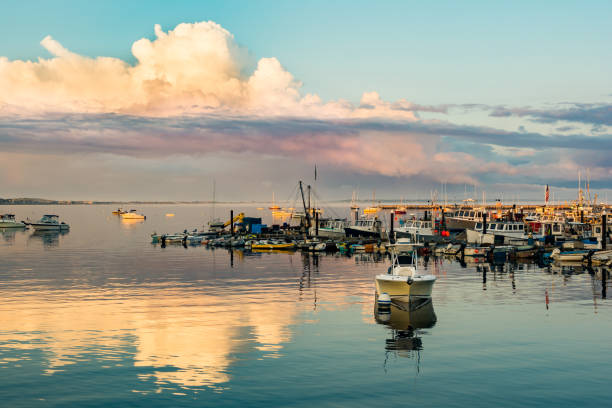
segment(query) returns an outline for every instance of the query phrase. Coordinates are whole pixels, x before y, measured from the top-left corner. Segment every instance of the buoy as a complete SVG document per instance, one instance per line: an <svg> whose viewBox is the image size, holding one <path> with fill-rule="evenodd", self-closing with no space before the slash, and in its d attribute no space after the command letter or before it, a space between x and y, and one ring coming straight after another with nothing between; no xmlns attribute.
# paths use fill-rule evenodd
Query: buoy
<svg viewBox="0 0 612 408"><path fill-rule="evenodd" d="M173 217L176 215L173 213L168 213L164 215L167 217Z"/></svg>
<svg viewBox="0 0 612 408"><path fill-rule="evenodd" d="M391 297L385 292L381 294L380 294L377 300L378 306L381 307L390 307L391 303Z"/></svg>

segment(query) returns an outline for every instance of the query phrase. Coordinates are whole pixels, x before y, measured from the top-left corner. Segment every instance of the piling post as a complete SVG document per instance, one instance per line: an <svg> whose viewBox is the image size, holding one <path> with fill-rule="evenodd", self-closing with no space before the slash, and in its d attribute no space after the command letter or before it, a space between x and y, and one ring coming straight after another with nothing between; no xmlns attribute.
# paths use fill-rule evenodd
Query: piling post
<svg viewBox="0 0 612 408"><path fill-rule="evenodd" d="M233 213L234 214L233 210L230 210L230 229L231 235L233 238L234 234L234 217Z"/></svg>
<svg viewBox="0 0 612 408"><path fill-rule="evenodd" d="M487 230L487 215L486 211L483 211L482 220L483 223L482 234L485 235Z"/></svg>
<svg viewBox="0 0 612 408"><path fill-rule="evenodd" d="M316 208L314 209L315 213L315 236L318 237L319 235L319 213L317 209Z"/></svg>
<svg viewBox="0 0 612 408"><path fill-rule="evenodd" d="M584 223L584 210L581 210L580 213L580 222L583 223Z"/></svg>
<svg viewBox="0 0 612 408"><path fill-rule="evenodd" d="M395 215L393 211L391 211L390 216L390 228L389 239L391 244L395 243L394 242L394 215Z"/></svg>
<svg viewBox="0 0 612 408"><path fill-rule="evenodd" d="M601 238L601 248L602 250L606 250L607 244L607 215L605 211L602 213L601 220L602 224L601 229L602 229Z"/></svg>
<svg viewBox="0 0 612 408"><path fill-rule="evenodd" d="M446 230L445 209L441 207L441 230Z"/></svg>

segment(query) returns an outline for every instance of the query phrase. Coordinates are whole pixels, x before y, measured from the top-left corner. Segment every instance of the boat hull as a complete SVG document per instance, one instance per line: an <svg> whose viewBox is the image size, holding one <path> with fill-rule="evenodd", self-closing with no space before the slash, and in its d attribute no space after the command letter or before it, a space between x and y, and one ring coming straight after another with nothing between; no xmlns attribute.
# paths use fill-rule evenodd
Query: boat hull
<svg viewBox="0 0 612 408"><path fill-rule="evenodd" d="M477 221L475 220L466 219L450 217L445 219L446 223L447 229L451 230L474 229L476 225Z"/></svg>
<svg viewBox="0 0 612 408"><path fill-rule="evenodd" d="M40 224L32 223L30 224L29 224L34 230L39 231L39 230L43 231L50 230L55 231L66 230L70 229L68 224Z"/></svg>
<svg viewBox="0 0 612 408"><path fill-rule="evenodd" d="M354 237L373 238L377 238L377 239L381 238L381 233L377 231L371 230L362 229L353 227L347 227L344 229L346 237Z"/></svg>
<svg viewBox="0 0 612 408"><path fill-rule="evenodd" d="M411 284L408 283L408 277L403 276L385 275L378 275L376 278L376 290L378 294L387 293L391 298L400 300L404 299L408 300L412 297L431 297L435 281L435 277L429 275L413 279Z"/></svg>
<svg viewBox="0 0 612 408"><path fill-rule="evenodd" d="M0 229L11 229L24 228L27 226L23 223L19 222L2 222L4 223L0 223Z"/></svg>
<svg viewBox="0 0 612 408"><path fill-rule="evenodd" d="M344 238L345 236L345 231L343 230L333 229L319 228L318 232L318 236L320 237L329 238ZM316 235L316 231L313 229L311 229L311 235Z"/></svg>
<svg viewBox="0 0 612 408"><path fill-rule="evenodd" d="M285 250L294 249L295 245L296 244L254 244L250 247L255 250Z"/></svg>

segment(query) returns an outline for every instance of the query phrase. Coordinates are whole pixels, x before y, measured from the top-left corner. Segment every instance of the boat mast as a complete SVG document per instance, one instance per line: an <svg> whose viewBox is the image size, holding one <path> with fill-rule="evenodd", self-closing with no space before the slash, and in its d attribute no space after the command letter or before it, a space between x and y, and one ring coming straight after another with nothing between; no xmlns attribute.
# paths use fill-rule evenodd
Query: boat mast
<svg viewBox="0 0 612 408"><path fill-rule="evenodd" d="M300 179L299 184L299 186L301 194L303 205L307 222L307 227L309 230L310 226L310 216L308 210L306 206L306 202L305 200L302 182Z"/></svg>
<svg viewBox="0 0 612 408"><path fill-rule="evenodd" d="M214 178L213 179L213 192L212 207L211 214L212 212L211 221L214 222L215 218L215 202L216 196L215 198L216 192L216 182Z"/></svg>

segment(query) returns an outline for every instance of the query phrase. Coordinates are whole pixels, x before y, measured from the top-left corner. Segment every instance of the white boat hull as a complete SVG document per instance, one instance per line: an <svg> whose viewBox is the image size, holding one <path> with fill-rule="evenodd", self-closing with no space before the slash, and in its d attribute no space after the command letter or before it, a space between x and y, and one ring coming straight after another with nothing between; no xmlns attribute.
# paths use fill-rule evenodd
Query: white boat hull
<svg viewBox="0 0 612 408"><path fill-rule="evenodd" d="M64 230L68 230L70 225L66 224L36 224L34 223L29 225L36 231L41 230L57 230L55 231Z"/></svg>
<svg viewBox="0 0 612 408"><path fill-rule="evenodd" d="M23 223L19 222L0 222L0 229L17 228L24 228L27 226Z"/></svg>
<svg viewBox="0 0 612 408"><path fill-rule="evenodd" d="M419 276L411 279L411 283L408 283L409 277L405 276L391 275L376 275L376 290L378 294L386 293L393 299L408 300L412 297L431 297L436 277L432 275Z"/></svg>

